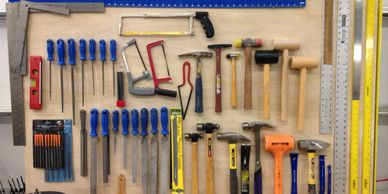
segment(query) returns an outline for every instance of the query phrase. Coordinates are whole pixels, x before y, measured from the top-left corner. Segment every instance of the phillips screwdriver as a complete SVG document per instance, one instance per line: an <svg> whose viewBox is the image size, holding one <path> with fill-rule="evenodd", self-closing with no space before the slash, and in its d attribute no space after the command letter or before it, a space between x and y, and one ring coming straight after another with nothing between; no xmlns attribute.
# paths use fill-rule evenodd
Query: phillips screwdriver
<svg viewBox="0 0 388 194"><path fill-rule="evenodd" d="M90 39L89 42L89 60L91 60L92 72L92 79L93 95L95 95L95 86L94 69L94 62L96 59L95 54L96 50L95 49L96 43L94 39Z"/></svg>
<svg viewBox="0 0 388 194"><path fill-rule="evenodd" d="M87 58L86 57L86 41L85 39L81 39L79 42L80 59L81 61L81 80L82 84L81 88L82 87L81 91L82 95L82 106L84 106L84 62Z"/></svg>
<svg viewBox="0 0 388 194"><path fill-rule="evenodd" d="M148 110L146 108L142 108L141 111L141 137L142 135L141 142L141 147L142 152L141 156L142 168L142 190L144 194L147 194L148 184L148 160L149 162L148 153L148 139L147 141L148 132L149 114Z"/></svg>
<svg viewBox="0 0 388 194"><path fill-rule="evenodd" d="M51 97L52 79L51 72L52 66L51 64L54 59L53 56L54 48L54 44L53 40L49 39L47 41L47 59L49 62L49 97L51 101Z"/></svg>
<svg viewBox="0 0 388 194"><path fill-rule="evenodd" d="M114 147L114 155L116 154L117 140L117 136L119 121L119 112L116 110L115 109L112 113L112 120L113 126L112 130L114 133L114 143L113 141Z"/></svg>
<svg viewBox="0 0 388 194"><path fill-rule="evenodd" d="M101 39L99 42L100 54L100 59L102 67L102 92L104 96L104 63L106 59L106 44L105 40Z"/></svg>
<svg viewBox="0 0 388 194"><path fill-rule="evenodd" d="M60 67L60 78L61 96L61 106L62 114L64 111L64 99L63 82L63 70L65 63L65 43L63 39L59 39L58 41L57 39L57 46L58 62L57 62Z"/></svg>
<svg viewBox="0 0 388 194"><path fill-rule="evenodd" d="M129 133L128 127L129 123L129 113L127 109L122 109L122 113L121 120L122 126L123 144L123 168L126 169L127 169L128 159L127 154L128 156L128 141L127 137Z"/></svg>
<svg viewBox="0 0 388 194"><path fill-rule="evenodd" d="M69 39L68 42L68 64L71 65L71 87L72 101L72 105L73 125L75 125L75 94L74 77L74 71L76 63L76 54L75 43L74 39Z"/></svg>
<svg viewBox="0 0 388 194"><path fill-rule="evenodd" d="M110 42L110 59L112 62L112 74L113 90L113 96L115 96L115 78L114 80L115 76L114 76L115 74L115 63L117 59L116 54L117 53L116 48L116 41L113 39L111 39Z"/></svg>
<svg viewBox="0 0 388 194"><path fill-rule="evenodd" d="M109 134L109 111L106 109L104 109L101 114L101 123L102 129L101 134L103 137L103 183L108 183L109 165L109 140L108 142Z"/></svg>
<svg viewBox="0 0 388 194"><path fill-rule="evenodd" d="M138 132L139 122L139 113L136 109L132 109L131 112L131 122L133 139L132 144L132 153L131 162L132 182L135 183L136 183L137 175L137 154L138 148L137 150L138 140L138 136L137 138L139 131Z"/></svg>

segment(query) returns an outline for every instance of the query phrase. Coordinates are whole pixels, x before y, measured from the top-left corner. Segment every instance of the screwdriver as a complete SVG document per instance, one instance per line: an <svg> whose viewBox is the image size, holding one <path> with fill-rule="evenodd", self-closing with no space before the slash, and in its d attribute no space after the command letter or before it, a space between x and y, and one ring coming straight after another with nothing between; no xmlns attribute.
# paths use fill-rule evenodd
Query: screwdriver
<svg viewBox="0 0 388 194"><path fill-rule="evenodd" d="M60 67L60 77L61 95L61 106L62 114L64 111L64 100L63 83L63 70L65 63L65 43L63 39L60 39L56 41L58 46L57 45L58 62L57 62Z"/></svg>
<svg viewBox="0 0 388 194"><path fill-rule="evenodd" d="M90 194L97 194L97 142L98 136L97 132L98 122L98 110L94 108L90 111L90 134L91 140L90 145Z"/></svg>
<svg viewBox="0 0 388 194"><path fill-rule="evenodd" d="M104 109L101 114L101 123L102 129L101 133L103 137L103 183L108 183L109 165L109 151L108 153L109 147L109 140L108 142L109 134L109 111L106 109Z"/></svg>
<svg viewBox="0 0 388 194"><path fill-rule="evenodd" d="M96 43L94 39L90 39L89 42L89 60L91 60L92 70L92 79L93 91L93 95L95 95L95 87L94 70L94 62L96 59L95 54L96 50L95 49Z"/></svg>
<svg viewBox="0 0 388 194"><path fill-rule="evenodd" d="M141 137L142 135L141 142L141 147L142 152L141 156L142 168L142 190L144 194L149 193L147 192L148 188L148 160L149 162L148 153L148 142L147 138L148 134L147 128L148 130L149 116L148 118L149 113L147 109L146 108L142 108L141 111Z"/></svg>
<svg viewBox="0 0 388 194"><path fill-rule="evenodd" d="M106 44L105 40L101 39L99 42L100 54L100 59L102 67L102 92L104 96L104 63L106 59Z"/></svg>
<svg viewBox="0 0 388 194"><path fill-rule="evenodd" d="M113 126L112 130L114 133L114 155L116 154L117 140L117 136L119 121L119 112L116 110L115 109L112 113L112 120Z"/></svg>
<svg viewBox="0 0 388 194"><path fill-rule="evenodd" d="M128 146L128 141L127 137L129 133L128 127L129 123L129 113L127 109L122 109L122 113L121 120L122 126L123 144L123 168L126 169L127 169L128 159L128 150L127 152Z"/></svg>
<svg viewBox="0 0 388 194"><path fill-rule="evenodd" d="M53 40L49 39L47 41L47 52L48 56L47 59L49 62L49 97L51 101L51 90L52 86L51 86L52 81L51 76L52 78L51 73L52 66L51 64L54 59L53 56L54 48L54 44Z"/></svg>
<svg viewBox="0 0 388 194"><path fill-rule="evenodd" d="M74 75L74 71L76 63L76 56L75 43L74 39L69 39L68 42L68 64L71 65L71 75L72 99L72 107L73 121L73 125L75 125L75 96Z"/></svg>
<svg viewBox="0 0 388 194"><path fill-rule="evenodd" d="M115 79L113 78L115 78L114 74L115 76L115 61L117 60L116 53L116 41L113 39L111 39L110 42L110 59L112 62L112 74L113 90L113 96L115 96Z"/></svg>
<svg viewBox="0 0 388 194"><path fill-rule="evenodd" d="M138 132L139 122L139 114L138 110L134 109L132 109L131 112L131 123L133 139L132 144L132 153L131 162L132 182L135 183L136 183L137 177L137 158L138 152L137 154L138 149L137 148L138 142L138 138L139 130Z"/></svg>
<svg viewBox="0 0 388 194"><path fill-rule="evenodd" d="M84 62L87 58L86 57L86 41L85 39L81 39L79 42L80 59L81 61L81 73L82 89L81 91L82 95L82 106L84 106Z"/></svg>

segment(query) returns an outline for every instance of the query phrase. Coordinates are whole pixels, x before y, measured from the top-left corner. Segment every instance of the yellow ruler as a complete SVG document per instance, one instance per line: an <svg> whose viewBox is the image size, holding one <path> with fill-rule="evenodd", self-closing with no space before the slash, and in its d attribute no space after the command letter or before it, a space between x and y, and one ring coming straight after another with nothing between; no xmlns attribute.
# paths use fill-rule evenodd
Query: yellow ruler
<svg viewBox="0 0 388 194"><path fill-rule="evenodd" d="M171 152L171 193L174 194L182 194L184 193L184 189L183 158L183 137L182 118L181 109L179 109L173 108L172 110L171 108L170 124L171 136L170 140L171 144L170 148Z"/></svg>

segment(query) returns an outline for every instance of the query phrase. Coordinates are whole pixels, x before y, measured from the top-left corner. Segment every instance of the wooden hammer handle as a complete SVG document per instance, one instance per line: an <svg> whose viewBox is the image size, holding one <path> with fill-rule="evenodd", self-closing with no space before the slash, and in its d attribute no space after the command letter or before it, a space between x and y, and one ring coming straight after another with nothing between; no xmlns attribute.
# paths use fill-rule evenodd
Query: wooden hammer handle
<svg viewBox="0 0 388 194"><path fill-rule="evenodd" d="M288 98L288 74L289 56L289 52L287 49L283 51L282 58L282 66L281 85L281 122L282 120L284 122L288 120L288 104L287 106Z"/></svg>
<svg viewBox="0 0 388 194"><path fill-rule="evenodd" d="M206 151L207 155L206 160L206 194L214 194L214 177L213 179L214 174L213 173L214 169L213 164L212 142L212 138L213 134L206 134Z"/></svg>
<svg viewBox="0 0 388 194"><path fill-rule="evenodd" d="M297 126L298 130L303 130L304 128L304 124L305 106L305 96L306 84L307 70L306 68L302 68L301 70L300 68L300 76L299 95L299 100L298 117Z"/></svg>
<svg viewBox="0 0 388 194"><path fill-rule="evenodd" d="M198 194L198 144L197 142L193 142L192 145L192 194Z"/></svg>
<svg viewBox="0 0 388 194"><path fill-rule="evenodd" d="M216 52L216 72L215 89L215 97L216 95L215 102L215 112L222 112L222 98L221 94L222 90L221 71L221 50L220 48L215 50Z"/></svg>
<svg viewBox="0 0 388 194"><path fill-rule="evenodd" d="M252 79L251 60L251 56L252 48L250 47L245 47L245 73L244 92L244 109L251 110L252 108Z"/></svg>
<svg viewBox="0 0 388 194"><path fill-rule="evenodd" d="M270 65L268 64L264 64L263 68L264 74L263 72L264 84L264 90L263 94L264 96L263 100L264 115L264 119L266 119L266 120L270 118Z"/></svg>
<svg viewBox="0 0 388 194"><path fill-rule="evenodd" d="M125 188L125 182L126 180L124 175L120 174L118 178L118 194L124 194L126 193Z"/></svg>
<svg viewBox="0 0 388 194"><path fill-rule="evenodd" d="M237 107L237 96L236 79L236 59L232 59L232 89L231 100L231 104L233 108Z"/></svg>

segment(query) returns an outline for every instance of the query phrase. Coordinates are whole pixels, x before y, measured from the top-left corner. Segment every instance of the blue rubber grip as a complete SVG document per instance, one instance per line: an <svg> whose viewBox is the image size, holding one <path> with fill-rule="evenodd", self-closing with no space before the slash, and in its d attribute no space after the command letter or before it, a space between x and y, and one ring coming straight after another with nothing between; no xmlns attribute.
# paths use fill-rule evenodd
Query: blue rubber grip
<svg viewBox="0 0 388 194"><path fill-rule="evenodd" d="M62 65L61 66L65 65L65 43L63 39L59 39L58 41L57 39L57 47L58 61L58 65Z"/></svg>
<svg viewBox="0 0 388 194"><path fill-rule="evenodd" d="M122 128L122 135L126 136L127 135L129 134L128 126L129 124L129 111L126 109L122 109L121 114L122 114L121 118Z"/></svg>
<svg viewBox="0 0 388 194"><path fill-rule="evenodd" d="M328 165L327 167L328 181L328 185L327 183L328 187L327 194L331 194L332 188L332 169L331 165Z"/></svg>
<svg viewBox="0 0 388 194"><path fill-rule="evenodd" d="M262 172L261 168L256 171L255 170L254 177L254 194L263 194L262 179Z"/></svg>
<svg viewBox="0 0 388 194"><path fill-rule="evenodd" d="M109 134L109 111L106 109L104 109L101 114L101 120L102 130L101 132L102 136L108 136Z"/></svg>
<svg viewBox="0 0 388 194"><path fill-rule="evenodd" d="M93 137L97 137L97 133L98 121L98 110L94 108L92 110L91 108L90 115L90 129L91 127L90 136Z"/></svg>
<svg viewBox="0 0 388 194"><path fill-rule="evenodd" d="M147 132L149 120L148 110L146 108L142 108L141 111L141 134L143 137L148 135L148 130Z"/></svg>
<svg viewBox="0 0 388 194"><path fill-rule="evenodd" d="M47 41L47 59L48 61L52 61L54 60L53 56L54 48L54 44L53 40L49 39Z"/></svg>
<svg viewBox="0 0 388 194"><path fill-rule="evenodd" d="M67 41L68 45L68 64L71 65L75 65L76 63L76 47L74 39L70 39Z"/></svg>
<svg viewBox="0 0 388 194"><path fill-rule="evenodd" d="M319 155L319 182L320 188L319 193L321 194L325 194L325 185L326 187L325 180L325 155Z"/></svg>
<svg viewBox="0 0 388 194"><path fill-rule="evenodd" d="M202 78L201 76L197 76L196 78L195 93L195 112L200 113L204 112L203 111L203 106L202 99L203 101L202 90Z"/></svg>
<svg viewBox="0 0 388 194"><path fill-rule="evenodd" d="M158 110L156 108L152 108L150 112L151 112L151 132L154 136L155 135L158 133Z"/></svg>
<svg viewBox="0 0 388 194"><path fill-rule="evenodd" d="M85 39L81 39L79 42L80 59L81 60L83 61L87 59L86 56L86 46L87 48L86 44L86 40Z"/></svg>
<svg viewBox="0 0 388 194"><path fill-rule="evenodd" d="M110 42L110 59L111 61L115 61L117 60L116 53L117 53L116 46L116 41L113 39L111 39Z"/></svg>
<svg viewBox="0 0 388 194"><path fill-rule="evenodd" d="M161 133L164 137L165 136L169 134L168 127L168 120L169 122L168 113L168 109L166 107L162 107L160 110L161 118L161 124L162 128Z"/></svg>
<svg viewBox="0 0 388 194"><path fill-rule="evenodd" d="M119 119L119 112L117 110L113 110L115 111L112 111L112 120L113 126L112 130L113 132L117 132L118 131Z"/></svg>
<svg viewBox="0 0 388 194"><path fill-rule="evenodd" d="M139 134L138 128L139 126L139 113L136 109L132 109L131 112L131 122L132 130L132 134L135 136Z"/></svg>
<svg viewBox="0 0 388 194"><path fill-rule="evenodd" d="M94 39L90 39L89 42L89 60L93 61L96 60L96 55L95 57L96 49L96 43Z"/></svg>
<svg viewBox="0 0 388 194"><path fill-rule="evenodd" d="M298 158L298 153L290 153L291 169L292 180L291 181L292 185L291 186L291 194L296 194L298 193L297 188L297 174Z"/></svg>
<svg viewBox="0 0 388 194"><path fill-rule="evenodd" d="M99 42L100 54L100 61L105 61L106 59L106 44L105 40L101 39Z"/></svg>

